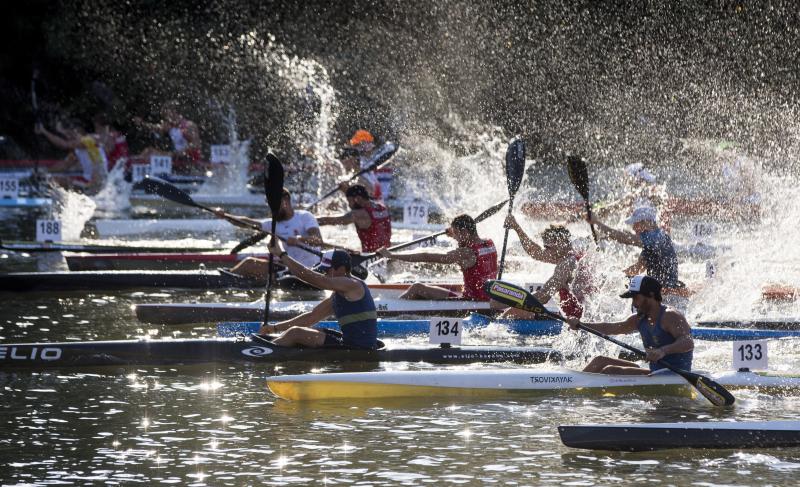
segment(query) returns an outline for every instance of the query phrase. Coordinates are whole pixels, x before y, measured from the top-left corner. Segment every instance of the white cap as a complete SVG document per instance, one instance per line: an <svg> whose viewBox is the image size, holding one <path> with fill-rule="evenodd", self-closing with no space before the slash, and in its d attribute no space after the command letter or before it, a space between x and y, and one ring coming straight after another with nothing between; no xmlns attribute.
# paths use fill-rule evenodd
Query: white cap
<svg viewBox="0 0 800 487"><path fill-rule="evenodd" d="M642 206L635 209L631 215L625 222L626 224L631 225L639 222L646 221L656 221L656 211L654 207L648 206Z"/></svg>
<svg viewBox="0 0 800 487"><path fill-rule="evenodd" d="M643 180L649 183L653 183L656 181L656 177L648 170L644 167L643 163L634 163L626 166L625 171L628 175L634 178L638 178Z"/></svg>

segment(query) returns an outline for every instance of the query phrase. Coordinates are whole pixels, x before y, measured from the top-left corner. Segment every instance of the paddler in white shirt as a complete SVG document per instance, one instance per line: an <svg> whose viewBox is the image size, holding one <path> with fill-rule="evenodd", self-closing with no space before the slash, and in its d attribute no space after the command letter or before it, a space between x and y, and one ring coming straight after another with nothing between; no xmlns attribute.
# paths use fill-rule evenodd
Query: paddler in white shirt
<svg viewBox="0 0 800 487"><path fill-rule="evenodd" d="M645 275L638 275L631 278L627 291L619 296L623 298L632 298L632 305L637 312L620 322L582 322L576 318L568 318L567 322L573 330L578 329L576 325L580 324L606 335L615 335L639 333L647 354L646 360L650 363L649 368L642 368L635 362L604 356L595 357L584 369L585 372L601 373L616 375L646 375L665 367L656 362L662 360L679 369L691 371L694 345L689 324L683 315L675 309L662 305L661 285L656 279Z"/></svg>
<svg viewBox="0 0 800 487"><path fill-rule="evenodd" d="M301 248L298 244L302 244L315 250L319 251L323 241L316 218L310 212L292 208L291 193L284 187L282 196L281 207L276 217L277 221L276 234L286 240L286 250L290 257L306 267L312 267L318 264L320 260L318 256ZM246 277L257 279L265 279L268 272L268 260L259 258L248 257L229 270L231 272ZM229 214L218 208L214 213L221 218L231 217L242 220L245 224L239 226L246 228L252 228L245 225L260 225L264 231L270 231L272 218L258 220L247 217Z"/></svg>

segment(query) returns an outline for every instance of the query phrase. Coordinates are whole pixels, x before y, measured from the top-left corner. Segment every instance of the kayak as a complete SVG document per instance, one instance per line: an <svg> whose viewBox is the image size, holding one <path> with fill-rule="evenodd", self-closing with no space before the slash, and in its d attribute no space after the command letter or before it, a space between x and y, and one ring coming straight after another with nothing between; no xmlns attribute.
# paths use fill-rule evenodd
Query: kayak
<svg viewBox="0 0 800 487"><path fill-rule="evenodd" d="M252 336L236 338L212 338L94 341L80 342L0 344L0 369L36 369L79 366L186 365L220 362L247 362L270 363L299 362L323 363L358 362L425 362L441 364L461 364L477 362L500 362L539 363L549 360L560 360L560 354L552 349L544 347L507 347L485 346L443 347L419 346L384 346L377 350L352 349L341 347L305 348L279 346L269 341L269 337Z"/></svg>
<svg viewBox="0 0 800 487"><path fill-rule="evenodd" d="M477 313L473 313L461 321L462 329L474 331L484 329L492 322L496 322L506 327L509 331L524 335L544 336L557 335L562 331L562 325L559 321L547 319L537 320L495 320ZM418 319L399 320L385 319L379 319L377 324L379 337L405 337L413 335L427 335L430 330L430 320ZM257 333L262 324L261 320L250 322L223 322L217 324L217 335L222 336L229 336L246 335ZM314 326L339 330L339 325L337 321L323 321Z"/></svg>
<svg viewBox="0 0 800 487"><path fill-rule="evenodd" d="M262 319L264 304L262 300L253 302L139 304L134 307L137 318L144 323L171 324L214 323L236 321L256 321ZM405 300L380 296L375 298L378 317L403 316L466 316L473 312L489 312L489 302L461 300ZM279 320L289 318L310 310L319 302L313 301L283 301L270 304L271 313L277 313L274 318Z"/></svg>
<svg viewBox="0 0 800 487"><path fill-rule="evenodd" d="M728 320L724 319L716 320L709 320L697 321L698 327L744 329L777 330L800 330L800 319L786 317L788 318L782 318L766 319L762 318L744 319L734 319Z"/></svg>
<svg viewBox="0 0 800 487"><path fill-rule="evenodd" d="M494 319L478 313L473 313L461 322L464 330L478 330L484 328L493 323L503 326L507 331L524 336L549 336L558 335L563 331L562 323L556 320L546 319L535 320L507 319ZM754 340L800 337L800 330L768 330L725 328L692 327L692 334L695 339L713 341ZM392 336L399 337L429 333L430 325L430 320L397 320L379 319L378 324L378 332L380 336ZM217 331L219 336L231 336L256 333L259 329L262 323L258 321L252 322L226 322L217 324ZM323 321L316 326L338 329L338 323L334 321Z"/></svg>
<svg viewBox="0 0 800 487"><path fill-rule="evenodd" d="M695 395L694 389L680 376L666 369L647 376L619 376L584 372L567 369L526 369L502 369L407 371L356 373L334 373L274 376L267 379L268 388L278 397L293 400L352 399L368 399L402 397L429 397L439 399L445 397L507 397L512 394L587 394L612 395L632 393L665 395ZM710 374L711 379L730 389L749 389L777 393L800 393L800 375L775 375L745 371Z"/></svg>
<svg viewBox="0 0 800 487"><path fill-rule="evenodd" d="M104 219L93 221L98 235L103 238L131 236L146 234L183 233L208 233L231 232L237 229L231 223L220 219ZM412 225L392 221L392 228L434 232L443 230L446 226L438 224L430 224ZM261 195L260 202L264 206L264 199ZM194 200L198 198L193 195Z"/></svg>
<svg viewBox="0 0 800 487"><path fill-rule="evenodd" d="M265 197L262 191L261 195L256 193L248 194L224 195L198 194L196 193L192 195L192 199L199 204L211 207L251 207L266 208ZM130 196L130 205L135 206L162 207L166 205L179 205L159 195L154 194L132 193Z"/></svg>
<svg viewBox="0 0 800 487"><path fill-rule="evenodd" d="M709 217L724 220L756 219L761 211L761 204L737 201L734 205L731 200L718 199L684 198L668 198L665 206L673 217L677 216L686 217ZM534 219L561 220L578 217L582 217L585 207L585 203L581 201L555 201L541 202L530 201L521 205L520 211L527 216ZM594 211L601 211L608 203L602 203L593 204ZM619 209L624 212L631 209Z"/></svg>
<svg viewBox="0 0 800 487"><path fill-rule="evenodd" d="M206 271L196 270L194 271L92 271L78 272L66 271L44 272L21 272L0 274L0 292L62 291L94 291L123 290L149 288L214 289L245 289L264 288L266 280L252 279L217 270ZM319 290L292 276L277 278L277 288L287 290Z"/></svg>
<svg viewBox="0 0 800 487"><path fill-rule="evenodd" d="M52 198L32 197L18 197L16 198L0 198L0 208L33 208L46 207L52 205Z"/></svg>
<svg viewBox="0 0 800 487"><path fill-rule="evenodd" d="M148 252L159 253L202 252L210 252L218 249L212 248L196 248L155 246L136 246L114 245L105 245L59 242L35 242L13 241L7 241L5 242L0 242L0 249L18 252L72 252L95 253L107 253L132 252L143 253Z"/></svg>
<svg viewBox="0 0 800 487"><path fill-rule="evenodd" d="M239 254L221 253L184 253L173 252L169 253L125 253L97 255L85 254L75 254L65 255L65 260L70 271L99 271L122 270L157 270L161 271L195 269L200 265L209 266L232 266L248 257L267 259L269 254L261 253L243 253Z"/></svg>
<svg viewBox="0 0 800 487"><path fill-rule="evenodd" d="M800 421L746 421L742 422L690 422L668 423L610 424L562 425L558 429L563 444L573 448L619 451L649 451L680 448L727 449L800 447Z"/></svg>

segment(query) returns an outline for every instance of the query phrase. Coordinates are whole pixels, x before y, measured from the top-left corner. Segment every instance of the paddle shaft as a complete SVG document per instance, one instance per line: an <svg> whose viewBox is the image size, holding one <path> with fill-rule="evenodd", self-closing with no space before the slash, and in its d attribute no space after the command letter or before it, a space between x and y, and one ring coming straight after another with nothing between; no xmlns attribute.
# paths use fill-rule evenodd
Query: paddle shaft
<svg viewBox="0 0 800 487"><path fill-rule="evenodd" d="M367 167L352 175L347 181L348 182L355 180L362 175L380 168L389 162L392 156L396 151L396 149L388 153ZM307 210L312 208L327 198L339 191L339 187L337 187L332 189L312 203L306 207Z"/></svg>
<svg viewBox="0 0 800 487"><path fill-rule="evenodd" d="M503 244L502 249L501 256L499 264L498 269L497 279L501 279L504 269L504 263L507 250L507 245L509 236L510 228L505 228ZM509 201L509 206L508 215L511 216L513 211L513 207L514 195L511 195Z"/></svg>
<svg viewBox="0 0 800 487"><path fill-rule="evenodd" d="M271 244L275 245L277 218L282 202L284 179L284 172L283 167L279 159L270 151L267 155L267 164L264 171L264 185L266 201L272 213L271 228ZM265 303L263 318L264 324L269 323L272 284L274 280L274 255L270 252L269 259L267 280L264 299Z"/></svg>

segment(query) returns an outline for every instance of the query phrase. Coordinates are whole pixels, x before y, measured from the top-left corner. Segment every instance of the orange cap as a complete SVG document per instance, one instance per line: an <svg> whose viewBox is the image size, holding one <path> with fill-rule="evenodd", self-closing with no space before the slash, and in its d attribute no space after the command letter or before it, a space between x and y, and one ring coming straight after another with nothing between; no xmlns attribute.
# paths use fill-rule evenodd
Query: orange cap
<svg viewBox="0 0 800 487"><path fill-rule="evenodd" d="M354 134L350 140L350 144L353 146L363 143L374 143L374 138L371 133L363 129L358 129Z"/></svg>

